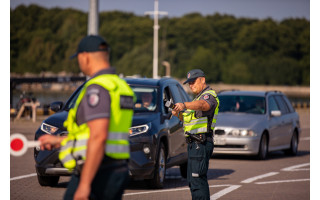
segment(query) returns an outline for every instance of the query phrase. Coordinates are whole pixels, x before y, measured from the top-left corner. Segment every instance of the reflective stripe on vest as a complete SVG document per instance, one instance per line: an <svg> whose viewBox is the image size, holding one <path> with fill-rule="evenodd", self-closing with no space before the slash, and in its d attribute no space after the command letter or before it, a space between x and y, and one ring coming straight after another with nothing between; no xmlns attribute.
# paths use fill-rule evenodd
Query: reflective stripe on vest
<svg viewBox="0 0 320 200"><path fill-rule="evenodd" d="M111 101L110 110L110 118L108 135L105 148L105 154L110 157L116 159L128 159L130 156L130 146L128 138L129 130L132 121L133 109L128 108L128 101L125 101L126 105L120 105L120 98L123 96L128 97L133 99L134 93L124 80L120 79L117 75L109 74L103 74L91 79L85 84L76 101L74 108L70 109L67 120L63 122L69 133L67 138L61 144L61 149L59 154L59 158L65 167L72 170L76 164L76 159L86 160L86 152L88 140L90 136L90 130L86 123L82 124L79 127L76 122L76 117L77 109L86 92L86 90L89 85L96 84L102 86L109 92ZM131 107L133 108L133 102Z"/></svg>
<svg viewBox="0 0 320 200"><path fill-rule="evenodd" d="M196 118L195 115L195 111L193 110L189 110L188 108L183 114L184 123L183 124L185 133L186 132L190 132L188 133L195 134L204 133L208 132L208 117L204 117ZM215 109L214 114L211 125L211 130L214 130L217 118L219 107L219 98L218 100L216 93L212 90L208 90L210 91L206 91L197 98L192 101L198 100L205 94L210 94L214 97L216 98L217 104L216 108Z"/></svg>

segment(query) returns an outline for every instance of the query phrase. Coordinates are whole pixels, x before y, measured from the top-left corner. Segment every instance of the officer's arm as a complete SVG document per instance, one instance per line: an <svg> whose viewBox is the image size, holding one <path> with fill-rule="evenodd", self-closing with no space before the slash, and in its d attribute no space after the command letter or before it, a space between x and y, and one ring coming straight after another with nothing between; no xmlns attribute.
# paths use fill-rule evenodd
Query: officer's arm
<svg viewBox="0 0 320 200"><path fill-rule="evenodd" d="M197 101L190 102L186 102L184 103L185 107L185 109L196 110L206 111L210 110L210 106L208 102L204 100L195 100Z"/></svg>
<svg viewBox="0 0 320 200"><path fill-rule="evenodd" d="M102 118L98 119L92 120L88 122L87 123L90 129L90 137L87 144L87 148L86 161L83 167L83 169L81 175L79 186L77 190L78 194L82 191L85 193L89 192L88 196L90 193L90 186L92 182L93 178L94 178L103 158L105 150L105 144L107 137L108 133L107 131L109 127L109 119L107 118Z"/></svg>

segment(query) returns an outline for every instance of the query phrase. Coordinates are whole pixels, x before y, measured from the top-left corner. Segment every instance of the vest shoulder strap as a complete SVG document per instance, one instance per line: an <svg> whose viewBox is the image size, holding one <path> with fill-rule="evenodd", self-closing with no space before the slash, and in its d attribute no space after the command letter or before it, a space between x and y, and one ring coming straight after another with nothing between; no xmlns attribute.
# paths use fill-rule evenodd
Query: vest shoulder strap
<svg viewBox="0 0 320 200"><path fill-rule="evenodd" d="M215 91L213 90L208 90L204 92L196 99L199 100L203 95L207 94L211 94L214 98L217 98L217 95Z"/></svg>

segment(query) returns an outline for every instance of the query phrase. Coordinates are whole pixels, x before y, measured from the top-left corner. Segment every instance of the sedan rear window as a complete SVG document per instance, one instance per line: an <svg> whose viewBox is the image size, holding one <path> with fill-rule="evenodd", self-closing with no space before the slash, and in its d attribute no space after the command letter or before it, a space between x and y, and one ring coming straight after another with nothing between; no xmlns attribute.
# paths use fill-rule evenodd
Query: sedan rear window
<svg viewBox="0 0 320 200"><path fill-rule="evenodd" d="M220 104L219 108L219 112L237 112L244 113L261 114L265 114L266 108L265 98L264 97L254 96L231 95L220 95L219 98Z"/></svg>

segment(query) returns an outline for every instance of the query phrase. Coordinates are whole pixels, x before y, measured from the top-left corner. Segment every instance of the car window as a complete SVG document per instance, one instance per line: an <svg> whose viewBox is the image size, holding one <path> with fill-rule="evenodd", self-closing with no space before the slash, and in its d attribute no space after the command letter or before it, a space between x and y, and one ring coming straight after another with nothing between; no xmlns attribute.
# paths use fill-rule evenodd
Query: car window
<svg viewBox="0 0 320 200"><path fill-rule="evenodd" d="M281 113L281 114L285 114L289 113L289 109L288 109L287 105L283 99L280 95L276 95L275 98L278 105L280 109Z"/></svg>
<svg viewBox="0 0 320 200"><path fill-rule="evenodd" d="M182 85L177 85L179 92L182 98L183 102L189 102L190 101L188 95L187 94L181 86Z"/></svg>
<svg viewBox="0 0 320 200"><path fill-rule="evenodd" d="M276 102L276 101L273 96L269 96L268 99L269 112L271 113L271 111L276 110L280 110Z"/></svg>
<svg viewBox="0 0 320 200"><path fill-rule="evenodd" d="M165 106L165 102L167 101L171 101L173 104L174 102L171 91L170 92L169 86L168 86L164 88L163 93L163 113L168 114L169 112L169 108Z"/></svg>
<svg viewBox="0 0 320 200"><path fill-rule="evenodd" d="M265 99L264 97L256 96L233 95L218 95L220 103L219 108L219 112L237 112L244 113L261 114L265 114Z"/></svg>
<svg viewBox="0 0 320 200"><path fill-rule="evenodd" d="M288 107L290 113L295 112L295 111L291 103L287 97L283 95L282 98L283 98L285 102Z"/></svg>
<svg viewBox="0 0 320 200"><path fill-rule="evenodd" d="M172 85L169 85L169 87L171 91L171 93L173 97L174 103L179 103L184 102L182 98L182 96L179 90L178 89L177 85L173 84L170 84Z"/></svg>
<svg viewBox="0 0 320 200"><path fill-rule="evenodd" d="M135 113L144 112L153 112L156 110L157 106L157 100L158 88L150 87L146 87L130 85L136 97L136 101L134 107L134 111Z"/></svg>

